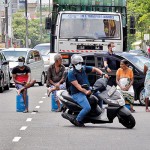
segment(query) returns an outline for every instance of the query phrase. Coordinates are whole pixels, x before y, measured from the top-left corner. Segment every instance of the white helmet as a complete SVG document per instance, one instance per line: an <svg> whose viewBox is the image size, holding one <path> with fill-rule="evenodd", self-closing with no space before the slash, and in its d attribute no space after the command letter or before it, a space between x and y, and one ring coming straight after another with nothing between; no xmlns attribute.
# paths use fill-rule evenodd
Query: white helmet
<svg viewBox="0 0 150 150"><path fill-rule="evenodd" d="M83 58L79 55L78 54L74 54L73 56L72 54L71 60L71 64L76 65L76 64L81 63L83 62Z"/></svg>

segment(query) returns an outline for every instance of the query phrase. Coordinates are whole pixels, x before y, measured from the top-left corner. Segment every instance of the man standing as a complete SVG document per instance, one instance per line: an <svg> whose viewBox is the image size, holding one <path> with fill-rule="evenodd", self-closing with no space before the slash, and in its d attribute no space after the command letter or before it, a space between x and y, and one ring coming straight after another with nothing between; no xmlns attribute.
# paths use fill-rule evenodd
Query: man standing
<svg viewBox="0 0 150 150"><path fill-rule="evenodd" d="M57 90L64 89L66 88L65 84L64 80L65 82L65 67L66 66L62 65L62 58L60 54L58 54L54 56L54 59L55 63L48 68L47 84L48 89L47 90L47 95L49 96L51 92L53 92L55 99L56 102L58 106L58 110L57 108L56 112L60 112L61 110L60 102L56 94Z"/></svg>
<svg viewBox="0 0 150 150"><path fill-rule="evenodd" d="M104 59L104 64L105 70L109 73L113 72L111 71L113 70L117 70L117 68L116 59L115 61L113 57L115 54L114 55L115 47L115 46L113 42L112 42L108 44L108 50L107 55ZM116 85L116 79L115 74L109 78L108 85L112 86L115 85Z"/></svg>
<svg viewBox="0 0 150 150"><path fill-rule="evenodd" d="M23 94L23 98L25 106L25 110L24 113L27 113L28 111L27 102L26 104L27 88L28 88L32 86L33 86L36 81L35 80L31 80L31 71L29 67L25 65L24 66L25 60L25 58L21 56L21 57L18 58L18 66L14 67L12 71L12 72L13 81L15 82L15 86L17 90L18 95L20 95L21 92Z"/></svg>

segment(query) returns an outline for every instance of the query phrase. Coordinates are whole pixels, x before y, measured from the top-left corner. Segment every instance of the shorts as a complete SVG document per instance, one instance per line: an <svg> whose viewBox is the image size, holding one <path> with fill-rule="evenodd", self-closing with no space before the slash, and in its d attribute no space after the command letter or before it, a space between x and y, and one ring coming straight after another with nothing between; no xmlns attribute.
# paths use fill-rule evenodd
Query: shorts
<svg viewBox="0 0 150 150"><path fill-rule="evenodd" d="M24 87L23 85L19 84L15 84L16 89L18 90Z"/></svg>

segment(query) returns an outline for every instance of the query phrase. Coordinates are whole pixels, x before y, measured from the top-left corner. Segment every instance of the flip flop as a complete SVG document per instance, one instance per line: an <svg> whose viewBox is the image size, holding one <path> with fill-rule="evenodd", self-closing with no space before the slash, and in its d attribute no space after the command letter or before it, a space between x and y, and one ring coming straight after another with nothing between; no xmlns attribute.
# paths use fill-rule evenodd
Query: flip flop
<svg viewBox="0 0 150 150"><path fill-rule="evenodd" d="M38 110L34 110L31 112L38 112Z"/></svg>
<svg viewBox="0 0 150 150"><path fill-rule="evenodd" d="M28 111L26 110L24 111L22 112L24 113L28 113Z"/></svg>

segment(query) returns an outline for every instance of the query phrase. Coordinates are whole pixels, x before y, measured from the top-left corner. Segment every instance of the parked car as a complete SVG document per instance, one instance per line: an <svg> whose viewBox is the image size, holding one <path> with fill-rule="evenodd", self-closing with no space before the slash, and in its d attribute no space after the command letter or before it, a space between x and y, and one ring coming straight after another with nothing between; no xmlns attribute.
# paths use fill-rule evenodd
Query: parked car
<svg viewBox="0 0 150 150"><path fill-rule="evenodd" d="M148 56L145 50L139 49L141 50L131 50L128 52L133 53L140 54L145 56L146 58Z"/></svg>
<svg viewBox="0 0 150 150"><path fill-rule="evenodd" d="M10 82L9 66L9 63L6 59L3 53L0 51L0 93L1 93L5 90L9 90Z"/></svg>
<svg viewBox="0 0 150 150"><path fill-rule="evenodd" d="M44 62L44 66L46 78L47 78L47 72L49 65L53 64L54 62L54 56L58 53L50 53L50 43L42 43L37 45L33 48L37 50L38 50L41 54L43 58Z"/></svg>
<svg viewBox="0 0 150 150"><path fill-rule="evenodd" d="M45 77L44 66L44 62L42 57L38 50L27 48L10 48L8 49L2 50L2 51L6 58L9 62L10 74L10 79L11 77L10 83L11 85L14 84L13 79L12 81L12 76L11 72L14 67L18 65L18 57L21 56L25 57L25 65L29 66L31 70L31 74L32 78L36 80L36 82L40 85L38 86L42 86L44 85Z"/></svg>
<svg viewBox="0 0 150 150"><path fill-rule="evenodd" d="M144 85L145 77L144 72L143 74L144 64L149 61L150 61L150 59L145 57L142 55L125 52L121 53L116 53L116 55L115 56L111 56L109 57L113 57L115 61L116 60L118 66L116 67L119 68L120 66L120 60L125 59L128 61L129 65L132 69L134 74L134 83L133 85L135 93L135 100L139 100L139 102L143 105L145 105L143 94ZM106 52L101 52L103 53L93 54L88 54L90 53L85 54L81 54L82 58L83 57L85 65L90 66L95 66L99 68L103 71L105 71L104 66L103 59L106 55ZM89 73L88 76L89 80L91 85L93 85L96 80L96 79L100 77L98 74L93 73ZM116 78L116 71L118 70L112 70L112 72L107 74L109 75L115 78Z"/></svg>

